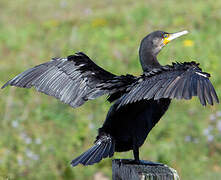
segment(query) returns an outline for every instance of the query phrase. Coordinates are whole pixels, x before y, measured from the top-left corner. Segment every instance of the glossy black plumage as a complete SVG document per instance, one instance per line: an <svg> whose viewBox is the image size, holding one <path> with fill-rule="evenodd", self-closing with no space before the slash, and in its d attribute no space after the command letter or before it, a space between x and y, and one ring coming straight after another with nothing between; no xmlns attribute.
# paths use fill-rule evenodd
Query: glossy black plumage
<svg viewBox="0 0 221 180"><path fill-rule="evenodd" d="M116 92L124 92L128 85L129 85L137 79L131 75L121 76L116 76L106 71L100 67L95 64L90 58L83 53L79 52L66 58L54 58L50 61L34 67L25 71L6 83L2 88L6 87L8 85L26 88L35 87L37 91L42 92L48 95L53 96L65 103L73 107L77 107L81 105L89 99L94 99L102 95L107 94L112 94Z"/></svg>
<svg viewBox="0 0 221 180"><path fill-rule="evenodd" d="M102 136L101 136L89 150L85 152L81 155L75 159L71 161L72 166L75 166L80 163L84 165L91 165L98 162L103 158L110 157L112 157L114 153L114 145L115 145L112 139L109 135L104 135Z"/></svg>
<svg viewBox="0 0 221 180"><path fill-rule="evenodd" d="M125 94L120 98L120 102L119 107L130 103L134 103L141 100L145 99L147 100L152 99L157 100L163 98L168 98L173 99L171 98L182 99L190 99L194 96L198 96L202 105L206 105L208 103L213 106L213 101L218 102L218 98L212 85L209 79L210 75L202 71L198 66L197 62L187 62L183 63L174 63L170 66L162 66L158 68L155 68L150 71L145 73L130 87L129 92ZM193 84L197 84L194 87Z"/></svg>
<svg viewBox="0 0 221 180"><path fill-rule="evenodd" d="M135 161L139 163L139 148L144 142L148 134L167 110L172 98L181 99L190 99L197 95L202 105L210 104L211 105L219 101L215 91L209 79L210 75L204 72L199 68L199 64L195 62L175 63L171 65L161 66L156 57L160 51L169 41L187 33L181 32L172 34L160 31L156 31L148 35L142 40L139 53L142 67L144 72L141 76L137 77L130 75L117 76L103 69L95 64L88 56L81 52L64 58L55 58L50 61L34 67L25 71L6 83L2 88L8 85L26 88L34 87L39 91L51 96L53 96L65 103L73 107L77 107L83 104L88 100L107 94L109 102L114 102L109 111L103 125L99 130L94 146L71 162L73 167L79 164L90 165L98 162L103 158L112 157L115 151L119 152L133 150Z"/></svg>

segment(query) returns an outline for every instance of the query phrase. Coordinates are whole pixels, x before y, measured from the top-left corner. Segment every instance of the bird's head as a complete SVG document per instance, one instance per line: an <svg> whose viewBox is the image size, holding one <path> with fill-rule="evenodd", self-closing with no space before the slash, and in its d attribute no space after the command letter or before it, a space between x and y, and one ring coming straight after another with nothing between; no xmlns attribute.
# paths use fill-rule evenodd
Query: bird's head
<svg viewBox="0 0 221 180"><path fill-rule="evenodd" d="M188 33L188 31L186 30L183 31L174 33L169 33L161 31L155 31L151 33L144 38L141 43L141 47L143 43L145 49L150 50L155 57L160 51L163 47L171 41L175 39Z"/></svg>
<svg viewBox="0 0 221 180"><path fill-rule="evenodd" d="M155 31L147 35L141 42L140 48L139 51L140 58L143 69L145 70L148 65L156 65L160 64L156 61L156 57L163 47L171 41L175 39L188 33L188 32L189 31L186 30L182 31L174 33L170 33L162 31Z"/></svg>

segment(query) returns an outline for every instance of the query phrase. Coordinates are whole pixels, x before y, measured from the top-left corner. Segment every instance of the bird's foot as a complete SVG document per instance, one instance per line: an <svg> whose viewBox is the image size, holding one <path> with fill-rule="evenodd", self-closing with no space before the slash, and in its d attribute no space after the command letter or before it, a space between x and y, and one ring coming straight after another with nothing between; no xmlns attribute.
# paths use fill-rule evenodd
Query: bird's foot
<svg viewBox="0 0 221 180"><path fill-rule="evenodd" d="M121 163L125 164L138 165L142 165L157 166L164 166L164 164L150 161L140 160L138 160L124 159L119 160L121 161Z"/></svg>

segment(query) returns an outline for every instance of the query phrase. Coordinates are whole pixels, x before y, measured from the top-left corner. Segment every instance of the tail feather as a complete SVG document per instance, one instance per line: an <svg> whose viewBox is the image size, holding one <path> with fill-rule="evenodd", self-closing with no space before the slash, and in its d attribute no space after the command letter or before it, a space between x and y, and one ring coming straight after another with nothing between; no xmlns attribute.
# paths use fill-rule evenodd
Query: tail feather
<svg viewBox="0 0 221 180"><path fill-rule="evenodd" d="M71 162L72 166L75 166L80 163L83 164L85 164L86 160L87 161L91 154L93 154L94 151L100 147L96 145L95 145L92 147L87 151L82 154Z"/></svg>
<svg viewBox="0 0 221 180"><path fill-rule="evenodd" d="M100 147L98 146L94 146L94 148L89 149L90 151L84 153L81 159L80 158L78 163L80 163L86 165L89 161L92 156L93 158L93 156L96 152L96 151L100 149Z"/></svg>
<svg viewBox="0 0 221 180"><path fill-rule="evenodd" d="M115 144L114 142L110 149L110 152L109 157L112 157L114 154L115 148Z"/></svg>
<svg viewBox="0 0 221 180"><path fill-rule="evenodd" d="M104 158L108 157L108 156L110 153L110 149L112 145L111 146L110 142L104 150L103 154Z"/></svg>
<svg viewBox="0 0 221 180"><path fill-rule="evenodd" d="M78 157L76 159L72 160L71 165L74 166L79 165L77 164L82 164L86 166L87 165L91 165L100 161L104 158L109 157L107 156L112 157L114 154L114 142L112 137L108 135L103 135L95 142L94 146L89 149Z"/></svg>
<svg viewBox="0 0 221 180"><path fill-rule="evenodd" d="M105 145L103 144L102 144L99 146L98 147L94 152L90 153L90 155L88 155L86 159L83 161L81 162L86 165L91 165L95 162L99 162L102 158L102 156L101 152Z"/></svg>
<svg viewBox="0 0 221 180"><path fill-rule="evenodd" d="M111 147L111 144L107 143L106 143L104 148L103 149L102 154L103 158L106 158L108 155L108 148L109 144Z"/></svg>

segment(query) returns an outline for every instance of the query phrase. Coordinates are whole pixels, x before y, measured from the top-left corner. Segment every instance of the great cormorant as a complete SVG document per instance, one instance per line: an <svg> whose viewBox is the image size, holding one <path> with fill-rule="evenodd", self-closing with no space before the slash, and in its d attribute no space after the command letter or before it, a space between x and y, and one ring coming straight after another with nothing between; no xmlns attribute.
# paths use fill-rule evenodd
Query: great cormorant
<svg viewBox="0 0 221 180"><path fill-rule="evenodd" d="M26 88L30 88L33 86L39 91L51 96L55 97L61 101L75 108L82 105L88 100L94 99L107 93L109 102L114 102L109 111L103 125L99 130L94 145L89 149L71 162L73 167L79 164L87 165L91 165L100 161L104 158L113 156L115 152L120 152L133 150L134 158L136 163L140 163L139 156L139 148L144 142L148 134L167 110L172 98L181 99L190 99L194 96L198 96L202 105L210 104L211 106L215 102L219 102L217 95L209 79L210 75L199 68L199 64L195 62L174 63L171 65L161 66L157 59L157 55L167 43L176 38L188 33L187 31L175 33L169 33L161 31L155 31L146 36L141 43L139 51L139 56L143 72L142 76L124 75L118 76L106 71L94 63L88 56L81 52L71 55L66 58L54 58L50 61L39 65L25 71L6 83L2 88L8 85Z"/></svg>

